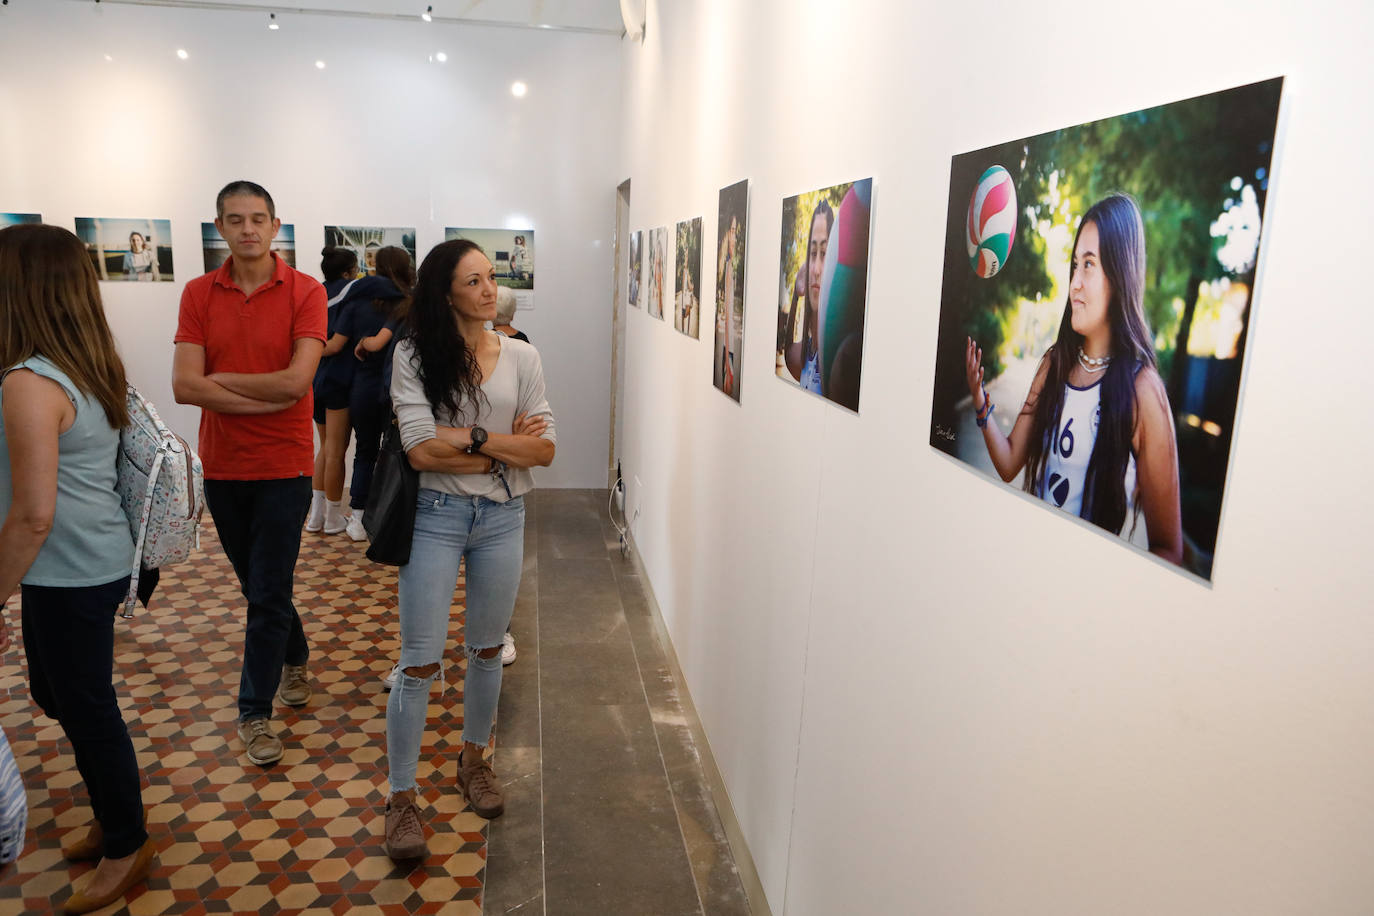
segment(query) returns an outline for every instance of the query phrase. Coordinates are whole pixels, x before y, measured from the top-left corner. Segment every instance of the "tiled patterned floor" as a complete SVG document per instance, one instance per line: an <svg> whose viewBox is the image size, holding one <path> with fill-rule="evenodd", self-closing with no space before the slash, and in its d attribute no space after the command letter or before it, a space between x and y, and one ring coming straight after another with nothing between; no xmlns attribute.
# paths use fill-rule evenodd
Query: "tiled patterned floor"
<svg viewBox="0 0 1374 916"><path fill-rule="evenodd" d="M384 677L396 656L395 570L370 563L347 537L304 534L295 596L311 646L312 701L299 711L279 706L274 717L286 746L285 759L266 770L248 763L234 734L242 633L243 600L207 515L200 554L187 564L166 570L151 610L141 608L133 621L116 620L115 683L145 777L144 800L160 859L145 887L102 913L160 914L480 914L487 824L469 810L454 784L461 727L461 653L451 648L447 690L434 690L419 775L432 855L419 866L397 867L381 852L382 804L386 786ZM21 647L0 658L0 718L24 775L30 803L28 842L19 861L0 870L0 914L51 912L90 865L68 865L60 854L63 839L90 820L90 810L70 749L58 725L40 714L29 697ZM464 601L461 580L454 605Z"/></svg>

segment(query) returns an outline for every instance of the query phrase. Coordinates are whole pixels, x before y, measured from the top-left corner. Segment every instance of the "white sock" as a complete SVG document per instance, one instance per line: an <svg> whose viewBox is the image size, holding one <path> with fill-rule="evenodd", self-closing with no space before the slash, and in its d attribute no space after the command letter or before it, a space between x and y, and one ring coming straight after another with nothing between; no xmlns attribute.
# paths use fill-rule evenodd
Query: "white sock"
<svg viewBox="0 0 1374 916"><path fill-rule="evenodd" d="M325 526L332 528L341 528L347 523L342 508L342 499L339 500L326 500Z"/></svg>

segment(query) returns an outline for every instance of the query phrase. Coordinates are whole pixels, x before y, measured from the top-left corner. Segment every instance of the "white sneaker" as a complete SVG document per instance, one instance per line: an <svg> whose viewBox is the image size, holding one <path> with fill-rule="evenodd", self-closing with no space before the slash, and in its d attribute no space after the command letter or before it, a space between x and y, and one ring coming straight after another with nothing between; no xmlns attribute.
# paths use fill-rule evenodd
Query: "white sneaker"
<svg viewBox="0 0 1374 916"><path fill-rule="evenodd" d="M513 663L517 657L517 652L513 635L509 630L503 635L503 640L501 654L501 661L503 666L507 666Z"/></svg>
<svg viewBox="0 0 1374 916"><path fill-rule="evenodd" d="M398 663L383 679L384 689L391 690L398 684L400 675L400 667Z"/></svg>
<svg viewBox="0 0 1374 916"><path fill-rule="evenodd" d="M345 530L348 537L355 542L361 542L367 540L367 534L362 521L362 514L360 510L350 518Z"/></svg>
<svg viewBox="0 0 1374 916"><path fill-rule="evenodd" d="M305 532L319 532L323 527L325 515L325 499L323 491L313 491L309 514L304 527Z"/></svg>
<svg viewBox="0 0 1374 916"><path fill-rule="evenodd" d="M348 523L348 518L344 513L339 502L327 501L325 508L325 516L323 526L323 534L332 535L345 531Z"/></svg>

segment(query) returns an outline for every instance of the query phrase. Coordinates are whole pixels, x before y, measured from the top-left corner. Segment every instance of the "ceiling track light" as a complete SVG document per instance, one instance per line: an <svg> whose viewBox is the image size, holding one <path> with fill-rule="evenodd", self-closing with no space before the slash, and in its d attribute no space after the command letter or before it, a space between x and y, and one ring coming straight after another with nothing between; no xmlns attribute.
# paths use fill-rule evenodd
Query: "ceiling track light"
<svg viewBox="0 0 1374 916"><path fill-rule="evenodd" d="M432 22L433 16L432 5L427 5L425 12L421 14L421 19L426 22Z"/></svg>
<svg viewBox="0 0 1374 916"><path fill-rule="evenodd" d="M275 13L269 13L269 23L268 28L271 30L279 30L280 26L279 23L276 22Z"/></svg>

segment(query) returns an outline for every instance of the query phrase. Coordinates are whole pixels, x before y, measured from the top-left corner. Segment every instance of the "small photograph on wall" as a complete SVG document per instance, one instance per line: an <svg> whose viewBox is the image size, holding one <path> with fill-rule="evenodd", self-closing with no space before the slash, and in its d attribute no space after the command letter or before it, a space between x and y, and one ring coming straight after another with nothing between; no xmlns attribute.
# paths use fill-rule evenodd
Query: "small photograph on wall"
<svg viewBox="0 0 1374 916"><path fill-rule="evenodd" d="M79 218L75 219L76 234L85 244L100 281L170 282L174 281L170 221L165 219Z"/></svg>
<svg viewBox="0 0 1374 916"><path fill-rule="evenodd" d="M715 298L715 337L713 361L713 385L736 401L740 400L739 360L742 353L748 200L748 181L744 180L721 190L719 198Z"/></svg>
<svg viewBox="0 0 1374 916"><path fill-rule="evenodd" d="M996 480L1042 500L1046 508L1091 524L1134 548L1151 553L1206 581L1211 579L1247 349L1283 78L1278 78L1012 141L952 158L930 444Z"/></svg>
<svg viewBox="0 0 1374 916"><path fill-rule="evenodd" d="M0 230L12 225L27 224L37 224L42 222L41 214L28 213L0 212Z"/></svg>
<svg viewBox="0 0 1374 916"><path fill-rule="evenodd" d="M376 253L383 247L395 246L405 249L414 261L416 256L416 230L412 227L374 227L326 225L324 229L324 247L342 247L352 249L358 258L360 276L375 276Z"/></svg>
<svg viewBox="0 0 1374 916"><path fill-rule="evenodd" d="M628 301L631 306L641 307L639 298L643 264L642 254L643 230L631 233L629 237L629 254L627 291Z"/></svg>
<svg viewBox="0 0 1374 916"><path fill-rule="evenodd" d="M857 413L859 405L868 272L872 179L868 178L801 194L783 200L777 348L775 354L776 376Z"/></svg>
<svg viewBox="0 0 1374 916"><path fill-rule="evenodd" d="M213 222L202 222L202 234L204 265L204 271L208 273L219 269L229 257L230 249ZM280 256L285 263L292 268L297 267L293 224L282 223L272 245L272 251Z"/></svg>
<svg viewBox="0 0 1374 916"><path fill-rule="evenodd" d="M674 325L677 330L695 339L699 339L700 309L699 295L701 267L701 240L702 218L696 217L676 224L675 270Z"/></svg>
<svg viewBox="0 0 1374 916"><path fill-rule="evenodd" d="M485 251L495 268L498 285L512 288L516 295L517 309L534 309L535 268L534 263L534 230L528 230L446 228L445 241L462 238L475 242Z"/></svg>
<svg viewBox="0 0 1374 916"><path fill-rule="evenodd" d="M672 281L667 275L667 268L670 264L672 253L669 247L668 227L657 227L651 232L649 247L648 311L651 316L663 320L664 314L665 283L670 285Z"/></svg>

